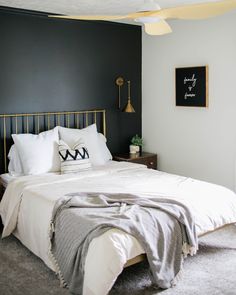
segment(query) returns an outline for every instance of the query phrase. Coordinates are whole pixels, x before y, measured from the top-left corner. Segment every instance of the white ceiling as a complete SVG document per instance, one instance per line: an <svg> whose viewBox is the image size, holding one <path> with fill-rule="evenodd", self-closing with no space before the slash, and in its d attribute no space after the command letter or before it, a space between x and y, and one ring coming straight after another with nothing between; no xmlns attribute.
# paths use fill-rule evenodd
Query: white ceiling
<svg viewBox="0 0 236 295"><path fill-rule="evenodd" d="M0 6L5 6L26 9L45 12L60 14L78 15L87 14L121 14L138 11L139 9L146 0L65 0L49 1L43 0L0 0ZM157 3L163 8L173 6L177 6L187 4L207 2L214 2L218 0L157 0Z"/></svg>

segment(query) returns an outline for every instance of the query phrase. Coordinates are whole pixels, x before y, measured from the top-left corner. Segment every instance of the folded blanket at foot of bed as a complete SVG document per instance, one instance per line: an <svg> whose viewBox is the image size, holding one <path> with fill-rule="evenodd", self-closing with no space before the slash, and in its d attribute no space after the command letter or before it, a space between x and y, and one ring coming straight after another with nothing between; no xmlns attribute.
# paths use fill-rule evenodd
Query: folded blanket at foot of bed
<svg viewBox="0 0 236 295"><path fill-rule="evenodd" d="M194 222L190 211L185 206L178 202L170 199L156 198L145 198L141 196L128 194L86 193L75 193L67 195L56 203L53 211L50 236L51 242L51 253L54 259L61 282L69 287L70 292L74 294L83 294L83 288L84 266L89 244L94 238L113 228L117 228L126 232L134 236L142 246L146 253L152 275L153 283L162 288L168 288L173 285L181 269L183 258L183 248L186 254L194 254L197 250L197 237Z"/></svg>

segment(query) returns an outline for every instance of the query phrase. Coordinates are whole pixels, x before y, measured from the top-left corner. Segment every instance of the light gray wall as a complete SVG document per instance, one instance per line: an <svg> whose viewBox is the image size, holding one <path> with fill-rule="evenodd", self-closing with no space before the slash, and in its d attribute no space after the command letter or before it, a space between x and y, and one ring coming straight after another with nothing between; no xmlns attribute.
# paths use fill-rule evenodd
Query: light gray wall
<svg viewBox="0 0 236 295"><path fill-rule="evenodd" d="M223 185L233 189L235 184L236 134L236 11L230 14L212 19L201 21L174 21L170 23L174 31L172 34L160 37L152 37L143 33L143 135L145 142L145 150L159 153L158 165L160 170L204 180ZM187 108L175 106L175 67L190 66L209 65L209 108Z"/></svg>

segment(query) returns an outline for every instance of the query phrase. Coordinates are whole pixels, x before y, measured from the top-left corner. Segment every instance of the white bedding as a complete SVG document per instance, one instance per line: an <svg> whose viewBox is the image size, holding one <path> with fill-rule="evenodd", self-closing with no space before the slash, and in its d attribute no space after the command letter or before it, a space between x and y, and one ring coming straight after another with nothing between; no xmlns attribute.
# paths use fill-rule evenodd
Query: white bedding
<svg viewBox="0 0 236 295"><path fill-rule="evenodd" d="M142 165L110 161L107 165L95 168L91 171L87 171L77 175L58 175L54 174L38 176L23 176L9 184L0 206L0 212L5 226L3 234L7 235L15 230L14 234L20 239L22 243L43 260L50 268L55 269L48 255L49 242L48 237L48 232L52 210L55 203L60 197L67 193L78 192L117 192L138 193L150 197L163 196L180 201L190 208L195 218L198 236L226 224L236 222L236 195L231 191L223 187L192 179L148 169ZM89 248L85 266L84 295L96 295L108 293L127 260L140 254L144 251L135 238L121 231L114 229L93 240ZM24 194L21 201L20 194Z"/></svg>
<svg viewBox="0 0 236 295"><path fill-rule="evenodd" d="M13 180L17 178L16 177L9 174L10 173L4 173L6 174L2 174L1 177L1 184L2 184L5 189L9 183Z"/></svg>
<svg viewBox="0 0 236 295"><path fill-rule="evenodd" d="M9 173L5 173L0 175L0 179L1 183L5 189L6 189L9 183L14 180L19 179L24 175L12 175ZM61 173L50 172L52 173L47 173L43 174L44 176L53 175L57 175Z"/></svg>

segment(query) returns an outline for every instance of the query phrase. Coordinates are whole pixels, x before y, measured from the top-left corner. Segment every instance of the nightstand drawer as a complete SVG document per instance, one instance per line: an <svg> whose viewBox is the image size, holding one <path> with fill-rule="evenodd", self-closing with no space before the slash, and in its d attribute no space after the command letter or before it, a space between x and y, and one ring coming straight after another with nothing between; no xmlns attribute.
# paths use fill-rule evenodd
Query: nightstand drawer
<svg viewBox="0 0 236 295"><path fill-rule="evenodd" d="M155 154L143 152L144 153L138 154L128 154L118 155L114 156L114 160L119 161L125 161L134 163L143 164L152 169L157 169L157 154Z"/></svg>
<svg viewBox="0 0 236 295"><path fill-rule="evenodd" d="M153 169L157 169L157 156L153 156L151 157L150 157L142 159L142 164L144 164L149 168Z"/></svg>

